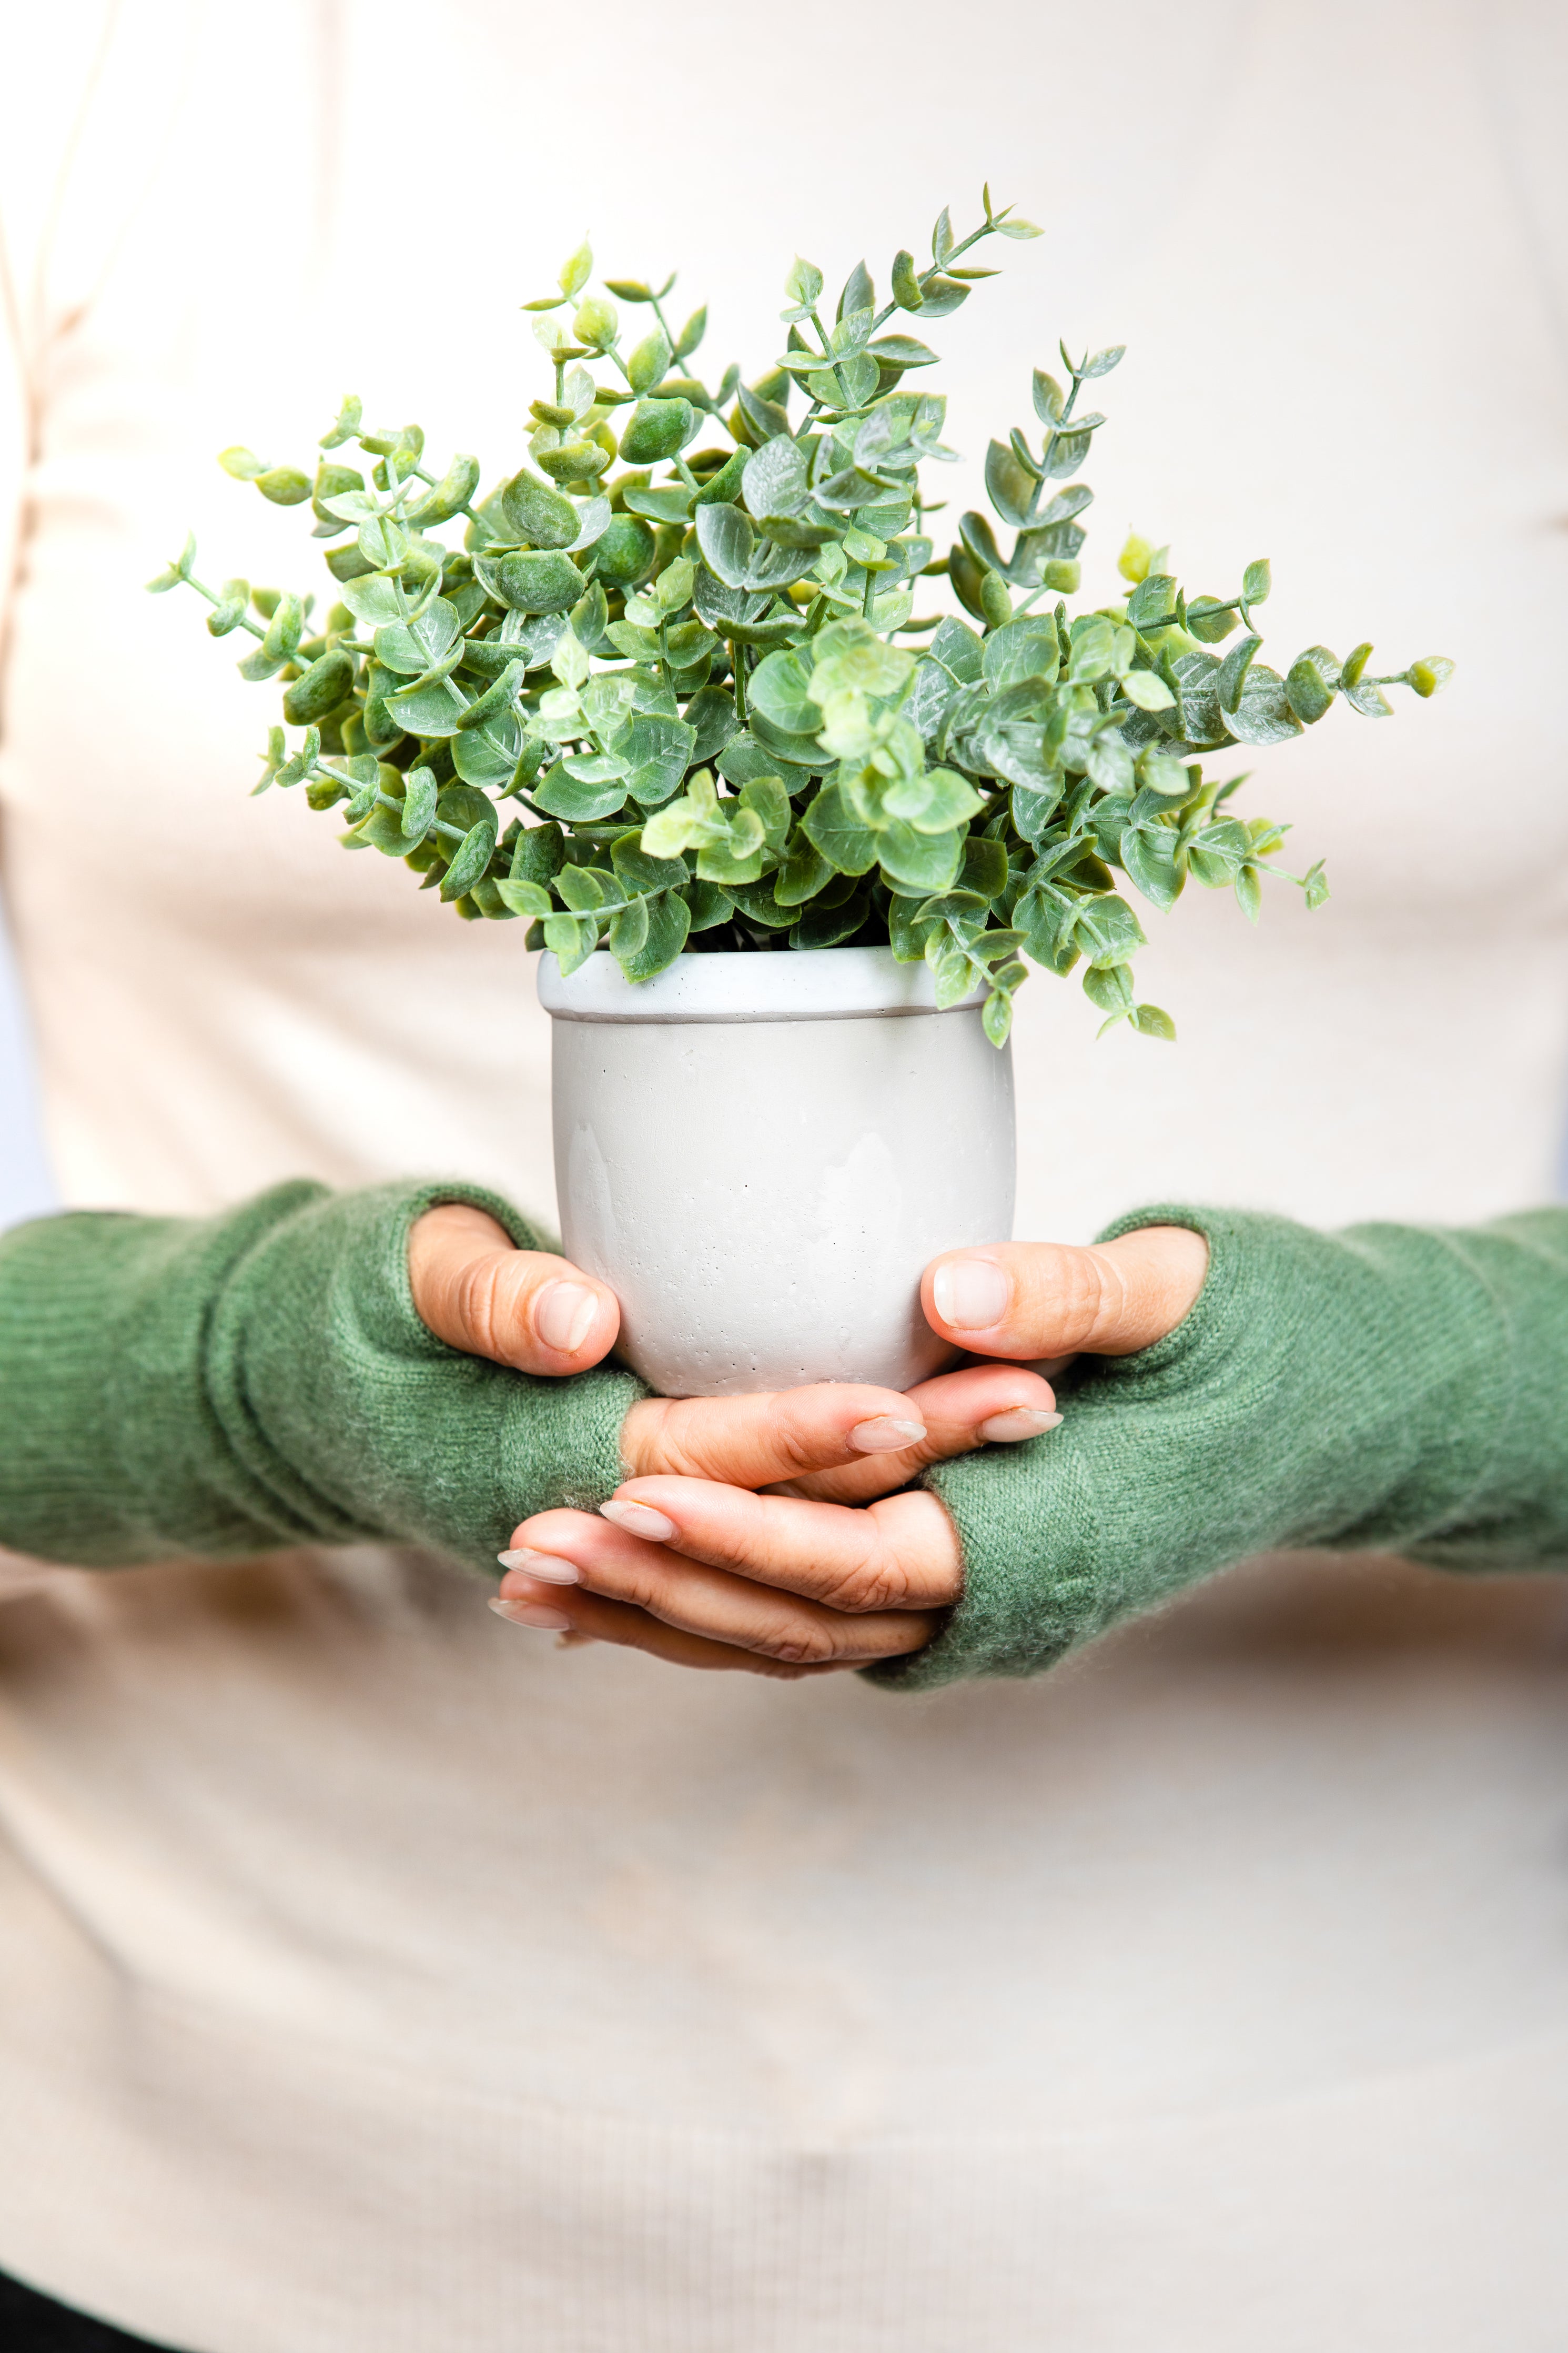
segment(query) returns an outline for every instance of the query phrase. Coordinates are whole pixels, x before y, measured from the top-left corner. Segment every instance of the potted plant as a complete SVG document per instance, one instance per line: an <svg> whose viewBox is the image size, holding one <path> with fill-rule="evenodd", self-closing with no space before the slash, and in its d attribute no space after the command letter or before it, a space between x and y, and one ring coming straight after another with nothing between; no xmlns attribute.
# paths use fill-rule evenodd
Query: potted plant
<svg viewBox="0 0 1568 2353"><path fill-rule="evenodd" d="M555 1027L555 1149L566 1250L622 1297L624 1353L666 1393L713 1393L836 1377L907 1384L942 1356L915 1300L920 1269L937 1250L1011 1232L1013 1145L1008 1026L1029 963L1081 983L1102 1024L1172 1039L1171 1017L1135 996L1131 960L1146 935L1118 881L1165 913L1189 881L1232 891L1254 921L1285 829L1235 807L1243 776L1205 778L1206 756L1298 736L1342 699L1364 717L1387 714L1386 685L1436 692L1453 667L1437 657L1373 678L1364 643L1342 660L1319 644L1280 673L1258 660L1269 565L1248 563L1234 595L1188 596L1160 549L1129 539L1112 602L1072 611L1090 491L1078 478L1105 418L1083 398L1123 357L1117 345L1033 375L1033 423L988 446L985 489L1010 545L975 512L938 557L923 470L952 459L924 334L995 272L968 258L986 242L1039 234L984 193L980 223L961 238L942 212L926 268L900 250L885 301L859 263L827 313L821 271L798 259L786 278L787 349L751 384L731 365L714 387L686 372L706 332L704 309L674 329L665 286L594 278L586 244L531 310L550 372L522 463L488 491L473 456L431 470L421 428L368 431L357 398L345 402L313 475L233 448L220 462L275 503L310 505L336 587L321 625L311 597L196 579L193 543L151 587L187 583L209 601L208 630L254 638L241 675L284 683L261 779L342 813L344 846L401 858L465 920L523 921ZM915 613L933 578L947 581L963 613ZM1293 880L1314 907L1328 896L1321 864Z"/></svg>

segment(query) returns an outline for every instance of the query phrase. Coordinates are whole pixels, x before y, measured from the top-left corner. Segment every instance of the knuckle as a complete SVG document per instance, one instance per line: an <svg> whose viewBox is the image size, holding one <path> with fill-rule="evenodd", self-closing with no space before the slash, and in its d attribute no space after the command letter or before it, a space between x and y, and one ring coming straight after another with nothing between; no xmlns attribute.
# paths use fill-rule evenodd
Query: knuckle
<svg viewBox="0 0 1568 2353"><path fill-rule="evenodd" d="M795 1621L755 1638L753 1646L760 1654L783 1664L798 1667L830 1662L837 1656L838 1646L831 1628L824 1621Z"/></svg>
<svg viewBox="0 0 1568 2353"><path fill-rule="evenodd" d="M910 1584L907 1567L894 1554L880 1551L841 1571L823 1597L828 1605L848 1614L868 1614L901 1610L910 1606Z"/></svg>
<svg viewBox="0 0 1568 2353"><path fill-rule="evenodd" d="M472 1352L494 1357L500 1353L498 1300L499 1260L484 1257L467 1265L459 1280L458 1302L458 1315Z"/></svg>

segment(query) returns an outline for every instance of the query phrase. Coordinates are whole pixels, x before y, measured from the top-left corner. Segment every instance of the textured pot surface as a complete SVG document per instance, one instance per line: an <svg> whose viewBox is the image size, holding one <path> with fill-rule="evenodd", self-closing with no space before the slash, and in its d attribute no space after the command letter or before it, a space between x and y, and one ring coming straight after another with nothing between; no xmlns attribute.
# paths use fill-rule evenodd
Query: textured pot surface
<svg viewBox="0 0 1568 2353"><path fill-rule="evenodd" d="M824 1380L867 1380L903 1388L936 1370L951 1355L921 1316L917 1287L923 1266L942 1249L1011 1238L1016 1179L1011 1054L992 1047L981 1029L981 996L938 1015L926 966L898 964L888 950L866 949L687 955L652 982L632 986L603 951L563 980L552 955L541 959L539 997L552 1018L554 1158L566 1253L613 1287L623 1306L621 1354L662 1395L720 1395Z"/></svg>

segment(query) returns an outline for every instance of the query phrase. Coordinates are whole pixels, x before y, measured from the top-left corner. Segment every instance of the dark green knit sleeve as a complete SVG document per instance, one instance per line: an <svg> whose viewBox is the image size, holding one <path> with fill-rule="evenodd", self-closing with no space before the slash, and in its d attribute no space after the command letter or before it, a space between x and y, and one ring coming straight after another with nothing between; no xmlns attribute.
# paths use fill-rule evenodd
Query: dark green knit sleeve
<svg viewBox="0 0 1568 2353"><path fill-rule="evenodd" d="M563 1380L531 1377L453 1350L431 1335L414 1311L406 1267L409 1228L428 1207L463 1201L490 1212L522 1248L551 1247L502 1198L465 1184L394 1185L342 1195L301 1183L281 1186L220 1216L199 1221L82 1212L42 1219L0 1236L0 1544L37 1556L89 1566L122 1566L183 1554L224 1557L304 1541L337 1545L370 1538L424 1543L494 1575L495 1555L520 1519L553 1505L596 1506L622 1478L617 1437L628 1406L647 1390L628 1373L603 1368Z"/></svg>
<svg viewBox="0 0 1568 2353"><path fill-rule="evenodd" d="M1156 1345L1126 1359L1080 1358L1058 1383L1063 1426L1019 1447L987 1449L926 1472L962 1537L966 1593L936 1641L914 1657L869 1670L873 1681L915 1690L976 1674L1032 1675L1121 1619L1227 1565L1270 1548L1380 1549L1456 1570L1568 1567L1568 1209L1541 1209L1463 1231L1370 1224L1331 1236L1269 1216L1161 1206L1120 1220L1101 1240L1153 1223L1188 1226L1208 1238L1211 1262L1201 1297L1182 1324Z"/></svg>

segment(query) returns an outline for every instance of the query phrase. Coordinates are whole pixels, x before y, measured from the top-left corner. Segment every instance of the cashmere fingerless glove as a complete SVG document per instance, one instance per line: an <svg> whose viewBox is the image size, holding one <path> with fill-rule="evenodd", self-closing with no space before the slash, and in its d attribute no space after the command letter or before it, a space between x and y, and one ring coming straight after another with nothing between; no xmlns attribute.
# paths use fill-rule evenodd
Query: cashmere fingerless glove
<svg viewBox="0 0 1568 2353"><path fill-rule="evenodd" d="M647 1391L630 1373L602 1368L564 1379L536 1378L453 1350L428 1331L413 1307L407 1267L408 1231L424 1210L447 1201L476 1205L498 1219L521 1249L550 1248L505 1200L473 1186L396 1184L343 1195L293 1182L204 1221L82 1212L42 1219L0 1237L0 1544L36 1556L85 1566L123 1566L185 1554L217 1558L302 1543L420 1542L494 1576L496 1553L519 1520L556 1504L595 1508L624 1477L616 1440L627 1409Z"/></svg>
<svg viewBox="0 0 1568 2353"><path fill-rule="evenodd" d="M966 1568L966 1591L939 1637L921 1652L867 1671L887 1687L918 1691L973 1674L1033 1675L1120 1620L1228 1565L1274 1548L1374 1549L1461 1571L1533 1569L1568 1566L1568 1209L1541 1209L1463 1231L1371 1224L1328 1236L1272 1216L1159 1206L1121 1219L1102 1240L1149 1224L1185 1225L1207 1237L1211 1262L1201 1296L1181 1325L1155 1345L1125 1359L1080 1357L1058 1383L1063 1426L1021 1446L988 1448L923 1474L959 1529Z"/></svg>

